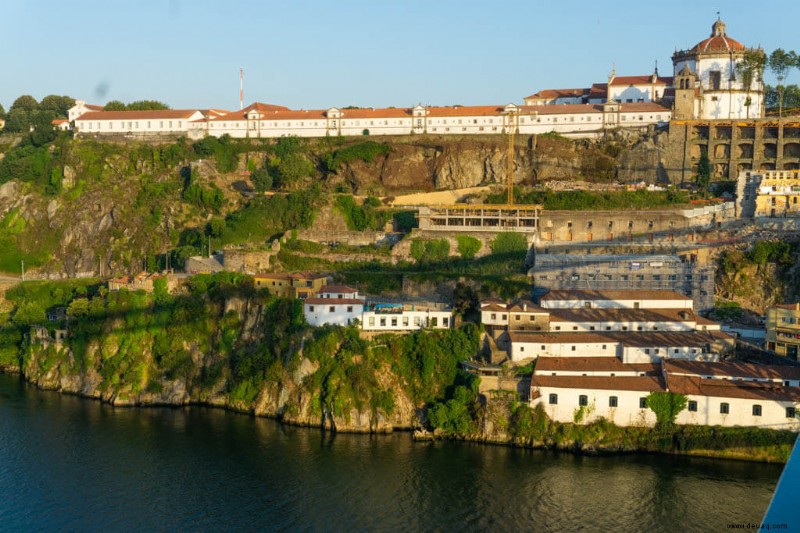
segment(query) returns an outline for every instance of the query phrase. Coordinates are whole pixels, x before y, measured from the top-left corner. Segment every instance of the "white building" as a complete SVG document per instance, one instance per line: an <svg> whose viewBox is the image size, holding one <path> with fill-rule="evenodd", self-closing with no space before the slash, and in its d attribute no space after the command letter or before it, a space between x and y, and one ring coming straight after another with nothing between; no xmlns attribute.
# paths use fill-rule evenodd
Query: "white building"
<svg viewBox="0 0 800 533"><path fill-rule="evenodd" d="M704 361L718 361L720 356L719 352L733 343L733 338L721 332L674 331L670 332L583 332L579 333L519 332L509 332L511 348L509 357L514 363L542 357L617 357L624 363L651 363L658 362L665 358L674 358Z"/></svg>
<svg viewBox="0 0 800 533"><path fill-rule="evenodd" d="M798 369L790 367L766 367L736 363L707 363L664 360L661 365L624 365L606 358L541 358L538 363L531 382L530 406L541 405L552 420L564 423L588 423L603 418L621 426L653 426L656 421L655 413L646 406L646 398L652 392L671 392L687 396L687 406L676 417L676 424L764 427L774 429L800 430L800 421L797 417L797 407L800 402L800 388L794 385ZM765 381L763 377L777 375L777 381Z"/></svg>
<svg viewBox="0 0 800 533"><path fill-rule="evenodd" d="M172 134L177 135L188 135L190 122L203 118L203 113L199 110L151 110L149 111L93 111L82 114L74 121L76 134L109 135L107 134L154 135Z"/></svg>
<svg viewBox="0 0 800 533"><path fill-rule="evenodd" d="M747 87L741 72L737 72L737 64L741 62L748 49L741 43L727 36L725 23L719 19L713 24L710 37L704 39L688 50L677 51L672 55L675 85L675 119L732 119L759 118L764 116L764 86L761 72L754 73ZM755 52L764 53L762 49L751 49Z"/></svg>
<svg viewBox="0 0 800 533"><path fill-rule="evenodd" d="M361 328L366 331L410 331L424 328L439 329L449 329L453 323L452 309L444 305L392 304L369 304L363 313L361 321Z"/></svg>
<svg viewBox="0 0 800 533"><path fill-rule="evenodd" d="M68 120L70 123L74 121L81 116L86 113L91 112L103 111L104 107L98 105L88 104L82 100L76 100L75 105L68 110Z"/></svg>
<svg viewBox="0 0 800 533"><path fill-rule="evenodd" d="M674 291L658 290L551 290L540 298L540 306L546 309L574 309L578 308L591 309L681 309L693 310L693 299Z"/></svg>

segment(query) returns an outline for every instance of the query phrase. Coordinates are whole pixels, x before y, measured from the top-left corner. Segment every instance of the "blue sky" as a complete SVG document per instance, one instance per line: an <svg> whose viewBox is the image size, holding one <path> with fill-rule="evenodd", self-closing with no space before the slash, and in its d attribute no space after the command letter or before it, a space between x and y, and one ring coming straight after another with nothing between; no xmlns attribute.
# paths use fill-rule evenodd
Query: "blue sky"
<svg viewBox="0 0 800 533"><path fill-rule="evenodd" d="M312 0L252 1L158 0L114 1L72 0L0 0L4 48L0 61L0 102L7 110L18 95L64 94L98 104L111 100L160 99L175 108L238 108L238 67L245 68L245 105L255 100L301 109L347 106L471 105L521 103L523 97L544 88L581 87L605 80L614 62L618 75L650 74L657 59L661 75L671 75L670 55L677 49L688 48L708 36L719 9L730 36L749 46L761 45L767 50L800 48L796 36L800 3L686 0L661 2L625 1L542 0L477 2L469 0ZM794 71L788 83L800 83L800 72Z"/></svg>

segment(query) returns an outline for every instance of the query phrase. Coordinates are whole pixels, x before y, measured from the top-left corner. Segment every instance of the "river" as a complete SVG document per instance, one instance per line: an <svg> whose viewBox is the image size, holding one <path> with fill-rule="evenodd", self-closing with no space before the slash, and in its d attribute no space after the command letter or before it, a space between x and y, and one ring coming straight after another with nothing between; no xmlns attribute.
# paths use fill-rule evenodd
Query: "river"
<svg viewBox="0 0 800 533"><path fill-rule="evenodd" d="M414 443L406 432L377 436L333 434L314 429L287 427L276 422L208 408L115 408L90 400L37 390L16 376L0 375L0 529L17 531L44 530L105 531L158 530L301 530L418 531L422 530L519 531L723 531L730 522L760 522L783 467L779 465L652 455L593 457L465 443Z"/></svg>

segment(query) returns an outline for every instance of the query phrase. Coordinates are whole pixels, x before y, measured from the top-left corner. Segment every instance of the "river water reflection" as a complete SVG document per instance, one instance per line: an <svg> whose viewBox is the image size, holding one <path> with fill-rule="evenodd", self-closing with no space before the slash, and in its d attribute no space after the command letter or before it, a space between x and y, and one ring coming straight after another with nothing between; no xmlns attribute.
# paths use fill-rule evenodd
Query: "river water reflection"
<svg viewBox="0 0 800 533"><path fill-rule="evenodd" d="M386 436L334 435L313 429L287 427L273 421L204 408L168 408L116 409L98 402L36 390L15 376L0 375L0 526L4 530L230 530L281 529L410 531L425 530L561 531L677 531L724 530L729 522L758 522L767 507L781 471L778 465L651 455L592 457L461 443L414 443L405 432Z"/></svg>

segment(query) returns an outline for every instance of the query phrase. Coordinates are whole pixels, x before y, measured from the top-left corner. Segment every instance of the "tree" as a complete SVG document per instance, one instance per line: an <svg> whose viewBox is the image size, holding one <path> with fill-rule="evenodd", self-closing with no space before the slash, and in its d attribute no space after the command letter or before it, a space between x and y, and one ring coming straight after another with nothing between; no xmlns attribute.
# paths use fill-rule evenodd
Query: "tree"
<svg viewBox="0 0 800 533"><path fill-rule="evenodd" d="M206 235L210 236L214 238L221 238L226 229L226 223L224 219L220 218L213 218L206 224Z"/></svg>
<svg viewBox="0 0 800 533"><path fill-rule="evenodd" d="M256 168L250 175L251 181L256 191L262 192L270 190L273 184L273 178L265 168Z"/></svg>
<svg viewBox="0 0 800 533"><path fill-rule="evenodd" d="M765 104L768 111L774 111L779 109L779 99L782 95L782 103L784 109L793 109L800 108L800 87L795 84L785 85L782 94L780 96L777 88L772 86L767 86L765 89Z"/></svg>
<svg viewBox="0 0 800 533"><path fill-rule="evenodd" d="M711 179L711 166L707 151L705 149L701 154L698 165L696 180L696 184L703 193L707 194Z"/></svg>
<svg viewBox="0 0 800 533"><path fill-rule="evenodd" d="M313 164L300 153L290 153L282 157L276 158L270 162L273 171L272 173L278 185L283 188L290 188L297 185L302 179L313 175L314 169Z"/></svg>
<svg viewBox="0 0 800 533"><path fill-rule="evenodd" d="M88 298L83 297L81 298L75 298L69 305L67 311L67 316L71 318L78 318L83 317L88 315L89 311L89 302Z"/></svg>
<svg viewBox="0 0 800 533"><path fill-rule="evenodd" d="M29 113L39 110L39 105L35 98L29 95L22 95L15 100L11 107L9 111L12 111L16 109L23 110Z"/></svg>
<svg viewBox="0 0 800 533"><path fill-rule="evenodd" d="M6 117L6 113L4 108L1 103L0 106L0 120L4 120Z"/></svg>
<svg viewBox="0 0 800 533"><path fill-rule="evenodd" d="M117 100L113 100L106 103L104 107L104 111L123 111L127 110L126 105L122 102Z"/></svg>
<svg viewBox="0 0 800 533"><path fill-rule="evenodd" d="M469 260L474 258L476 254L480 251L482 244L480 240L474 237L467 235L459 235L456 237L457 243L457 250L463 259Z"/></svg>
<svg viewBox="0 0 800 533"><path fill-rule="evenodd" d="M75 100L68 96L49 95L43 98L39 106L40 110L49 111L53 113L56 117L63 118L67 118L69 109L75 105Z"/></svg>
<svg viewBox="0 0 800 533"><path fill-rule="evenodd" d="M782 49L778 48L771 53L767 63L770 70L775 76L778 82L777 88L778 96L778 103L779 117L782 116L784 85L782 84L787 77L792 68L798 68L800 65L798 62L798 55L793 51L786 52Z"/></svg>
<svg viewBox="0 0 800 533"><path fill-rule="evenodd" d="M747 119L749 116L751 101L750 94L753 82L762 80L763 72L766 61L766 56L763 50L758 49L747 50L740 61L735 65L736 73L740 76L742 84L746 92L746 98L745 105L747 109Z"/></svg>
<svg viewBox="0 0 800 533"><path fill-rule="evenodd" d="M498 233L491 243L491 250L493 254L502 254L527 252L528 248L527 240L523 234L511 232L505 232L503 233Z"/></svg>
<svg viewBox="0 0 800 533"><path fill-rule="evenodd" d="M153 100L143 100L139 101L135 101L127 104L126 109L132 111L139 111L162 110L167 110L171 109L170 106L162 102Z"/></svg>
<svg viewBox="0 0 800 533"><path fill-rule="evenodd" d="M38 103L31 95L23 95L16 99L9 110L5 128L5 130L9 132L24 133L29 131L39 107Z"/></svg>

